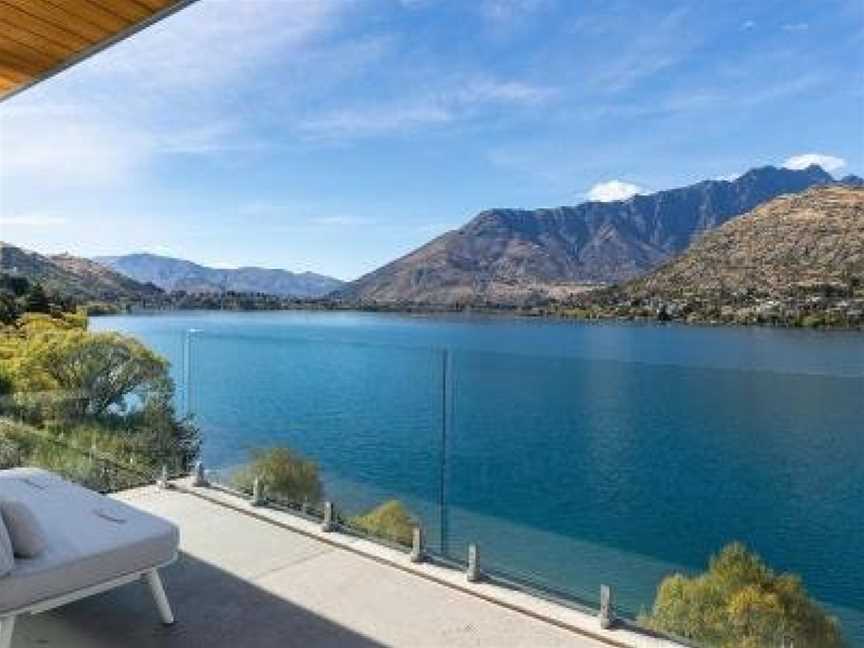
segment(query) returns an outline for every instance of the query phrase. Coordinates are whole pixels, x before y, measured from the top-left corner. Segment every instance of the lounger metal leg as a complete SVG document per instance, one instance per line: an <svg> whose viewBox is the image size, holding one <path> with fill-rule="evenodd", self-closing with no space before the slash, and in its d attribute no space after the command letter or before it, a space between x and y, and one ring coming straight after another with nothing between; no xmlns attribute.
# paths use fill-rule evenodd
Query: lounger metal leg
<svg viewBox="0 0 864 648"><path fill-rule="evenodd" d="M14 616L9 616L5 617L0 617L0 648L10 648L16 617Z"/></svg>
<svg viewBox="0 0 864 648"><path fill-rule="evenodd" d="M174 617L167 597L162 584L161 579L157 570L154 569L147 572L145 577L155 601L162 621L166 625L170 625L174 623ZM5 648L1 644L0 648Z"/></svg>

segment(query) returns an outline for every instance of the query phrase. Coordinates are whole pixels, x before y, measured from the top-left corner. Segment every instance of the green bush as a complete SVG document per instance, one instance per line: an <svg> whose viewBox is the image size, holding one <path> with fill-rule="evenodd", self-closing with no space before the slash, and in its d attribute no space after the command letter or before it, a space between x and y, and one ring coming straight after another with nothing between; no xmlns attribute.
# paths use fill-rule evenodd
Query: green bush
<svg viewBox="0 0 864 648"><path fill-rule="evenodd" d="M408 546L412 544L413 530L418 524L400 501L394 499L387 501L365 514L351 518L350 524L375 537L381 538Z"/></svg>
<svg viewBox="0 0 864 648"><path fill-rule="evenodd" d="M691 578L678 574L667 577L660 585L651 613L640 618L640 622L652 629L672 633L698 642L703 645L720 648L760 648L779 645L784 638L792 641L797 648L834 648L844 645L837 621L825 613L808 595L798 576L787 574L776 574L755 554L739 543L732 543L711 559L707 573Z"/></svg>
<svg viewBox="0 0 864 648"><path fill-rule="evenodd" d="M232 483L236 488L245 492L251 492L254 481L258 477L269 495L296 503L318 504L322 499L323 489L319 476L317 465L283 446L264 450L258 449L250 451L250 463L239 470L232 476Z"/></svg>
<svg viewBox="0 0 864 648"><path fill-rule="evenodd" d="M12 326L0 329L0 418L0 436L4 437L0 461L12 465L39 465L88 484L107 483L102 477L113 470L106 464L93 469L87 454L93 449L123 466L131 464L151 475L164 463L173 473L188 469L199 452L199 433L190 420L177 417L173 403L174 387L166 361L133 338L114 333L88 333L86 314L78 312L58 314L27 313L17 318ZM58 441L62 436L71 449L67 455L61 448L30 444L23 453L15 451L11 443L24 443L26 429ZM16 433L11 426L13 421L21 427ZM94 482L93 470L101 477Z"/></svg>

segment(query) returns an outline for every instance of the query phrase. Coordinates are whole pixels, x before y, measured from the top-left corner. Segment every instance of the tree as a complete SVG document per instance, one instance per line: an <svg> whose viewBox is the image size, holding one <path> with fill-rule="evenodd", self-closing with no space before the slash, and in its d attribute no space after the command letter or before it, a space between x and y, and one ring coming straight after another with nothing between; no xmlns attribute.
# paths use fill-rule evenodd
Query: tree
<svg viewBox="0 0 864 648"><path fill-rule="evenodd" d="M787 574L776 574L742 544L733 542L711 559L707 573L691 578L678 574L667 577L660 585L651 613L640 620L651 629L668 632L717 648L759 648L778 645L785 640L791 641L796 647L833 648L844 645L837 621L810 599L798 576Z"/></svg>
<svg viewBox="0 0 864 648"><path fill-rule="evenodd" d="M39 313L49 313L51 309L48 298L41 284L37 282L31 285L27 293L24 298L24 310L28 312Z"/></svg>
<svg viewBox="0 0 864 648"><path fill-rule="evenodd" d="M103 415L111 409L122 412L128 409L131 396L136 395L144 403L149 392L158 393L173 389L168 374L167 362L136 340L116 333L91 333L78 329L43 333L28 341L23 354L22 373L44 390L45 384L61 391L72 415L80 417Z"/></svg>
<svg viewBox="0 0 864 648"><path fill-rule="evenodd" d="M296 454L288 448L277 447L265 450L255 449L250 452L251 462L236 473L232 480L235 486L245 492L251 492L254 480L259 478L269 494L296 503L316 504L322 500L323 489L316 464Z"/></svg>
<svg viewBox="0 0 864 648"><path fill-rule="evenodd" d="M0 291L0 325L11 325L16 321L20 313L14 294L10 293L11 292Z"/></svg>

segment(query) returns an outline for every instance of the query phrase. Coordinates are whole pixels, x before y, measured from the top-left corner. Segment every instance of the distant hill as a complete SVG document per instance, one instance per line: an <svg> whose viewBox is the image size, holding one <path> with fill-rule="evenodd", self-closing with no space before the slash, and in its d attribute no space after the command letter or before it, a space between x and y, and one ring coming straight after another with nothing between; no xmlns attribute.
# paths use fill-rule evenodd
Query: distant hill
<svg viewBox="0 0 864 648"><path fill-rule="evenodd" d="M864 188L832 186L812 189L800 194L777 198L705 235L681 256L645 277L626 284L626 292L668 296L715 293L722 290L733 291L755 290L767 296L779 297L794 292L795 287L802 285L845 284L856 278L864 290Z"/></svg>
<svg viewBox="0 0 864 648"><path fill-rule="evenodd" d="M835 182L831 176L815 164L801 171L769 166L751 170L733 181L711 180L680 188L613 202L587 202L577 206L533 210L493 209L481 213L459 230L448 232L405 256L346 285L334 295L343 301L360 303L453 305L489 302L497 304L521 304L549 298L564 298L590 287L634 278L669 260L705 232L777 196Z"/></svg>
<svg viewBox="0 0 864 648"><path fill-rule="evenodd" d="M216 269L180 259L144 253L120 256L95 257L94 261L141 282L150 282L167 291L184 291L190 293L210 293L228 291L247 293L262 293L285 297L314 298L323 296L342 286L343 282L330 277L309 272L293 273L285 270L248 267L233 269Z"/></svg>
<svg viewBox="0 0 864 648"><path fill-rule="evenodd" d="M585 302L611 314L656 313L672 318L709 319L742 321L777 320L783 323L793 323L808 316L818 316L829 324L832 318L853 324L864 323L864 187L838 185L810 189L800 194L779 197L704 235L682 255L644 277L583 297Z"/></svg>
<svg viewBox="0 0 864 648"><path fill-rule="evenodd" d="M66 254L51 256L42 255L7 243L0 242L0 273L23 276L32 282L40 282L47 291L75 301L137 302L159 300L164 297L163 291L151 284L141 283L86 259L71 256Z"/></svg>

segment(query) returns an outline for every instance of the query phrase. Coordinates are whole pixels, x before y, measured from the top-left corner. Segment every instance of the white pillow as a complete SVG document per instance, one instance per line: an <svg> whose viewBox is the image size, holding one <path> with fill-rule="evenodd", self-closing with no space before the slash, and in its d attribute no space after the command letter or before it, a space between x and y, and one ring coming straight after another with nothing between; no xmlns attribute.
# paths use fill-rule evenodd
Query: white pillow
<svg viewBox="0 0 864 648"><path fill-rule="evenodd" d="M32 512L23 502L15 500L5 500L0 503L0 511L11 541L12 548L15 556L23 558L34 558L40 555L47 547L47 539L41 525Z"/></svg>
<svg viewBox="0 0 864 648"><path fill-rule="evenodd" d="M14 556L10 538L8 532L1 516L0 517L0 578L6 575L14 568Z"/></svg>

